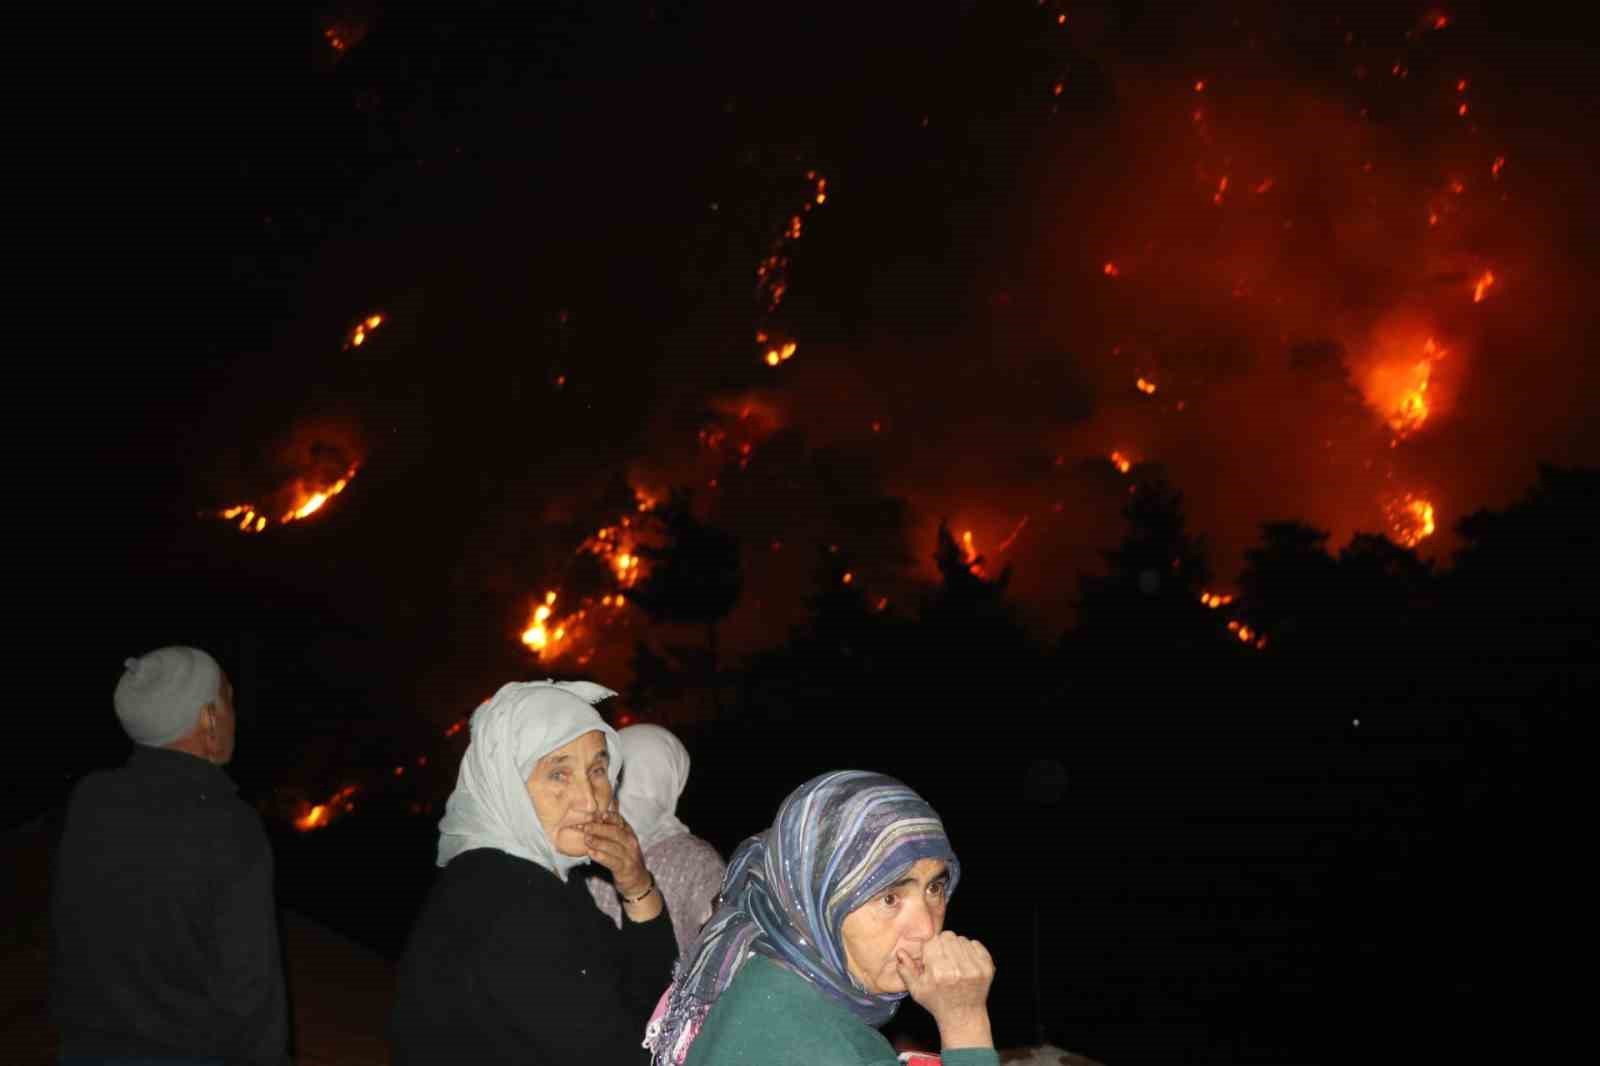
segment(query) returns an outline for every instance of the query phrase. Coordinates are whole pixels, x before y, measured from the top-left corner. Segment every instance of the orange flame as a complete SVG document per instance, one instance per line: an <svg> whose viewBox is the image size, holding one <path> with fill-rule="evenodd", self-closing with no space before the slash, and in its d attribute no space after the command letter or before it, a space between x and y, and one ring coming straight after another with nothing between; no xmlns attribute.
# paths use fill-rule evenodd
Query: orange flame
<svg viewBox="0 0 1600 1066"><path fill-rule="evenodd" d="M286 491L290 502L289 508L277 521L283 524L305 519L322 510L329 500L343 492L357 472L358 466L353 465L339 478L330 484L312 487L303 479L296 480ZM239 504L218 511L216 516L229 521L237 520L239 530L246 533L260 533L270 525L270 521L256 504Z"/></svg>
<svg viewBox="0 0 1600 1066"><path fill-rule="evenodd" d="M372 314L365 318L352 329L344 348L359 347L364 344L369 334L373 332L383 324L385 318L380 314Z"/></svg>
<svg viewBox="0 0 1600 1066"><path fill-rule="evenodd" d="M965 530L961 538L961 547L964 563L971 572L979 577L983 576L984 570L979 561L979 554L975 546L973 532L972 530Z"/></svg>
<svg viewBox="0 0 1600 1066"><path fill-rule="evenodd" d="M797 350L797 344L791 341L779 346L767 349L764 359L766 365L775 367L791 359Z"/></svg>
<svg viewBox="0 0 1600 1066"><path fill-rule="evenodd" d="M1434 365L1449 353L1430 336L1423 343L1420 358L1414 357L1382 361L1372 367L1367 374L1366 391L1369 401L1382 415L1399 440L1419 430L1428 420L1433 410L1428 394Z"/></svg>
<svg viewBox="0 0 1600 1066"><path fill-rule="evenodd" d="M615 523L603 526L579 545L576 552L594 555L606 563L615 583L615 589L595 599L584 597L575 609L558 616L556 612L560 593L555 589L548 589L540 602L534 605L528 624L520 635L521 642L540 659L548 659L574 652L582 642L579 638L595 624L604 624L628 603L624 592L645 576L647 568L635 541L635 530L632 515L623 515ZM648 512L656 506L657 498L644 490L635 487L636 513ZM586 647L576 655L580 665L587 662L594 652ZM614 613L601 615L598 608L605 608Z"/></svg>
<svg viewBox="0 0 1600 1066"><path fill-rule="evenodd" d="M1436 525L1434 505L1425 498L1411 494L1406 494L1390 505L1388 511L1392 539L1406 548L1413 548L1435 533Z"/></svg>
<svg viewBox="0 0 1600 1066"><path fill-rule="evenodd" d="M323 803L309 806L307 810L293 821L294 827L301 832L307 832L326 827L334 819L355 809L354 798L358 790L357 786L351 785L339 790Z"/></svg>
<svg viewBox="0 0 1600 1066"><path fill-rule="evenodd" d="M1497 281L1492 271L1485 270L1475 283L1474 288L1473 303L1482 303L1488 291Z"/></svg>

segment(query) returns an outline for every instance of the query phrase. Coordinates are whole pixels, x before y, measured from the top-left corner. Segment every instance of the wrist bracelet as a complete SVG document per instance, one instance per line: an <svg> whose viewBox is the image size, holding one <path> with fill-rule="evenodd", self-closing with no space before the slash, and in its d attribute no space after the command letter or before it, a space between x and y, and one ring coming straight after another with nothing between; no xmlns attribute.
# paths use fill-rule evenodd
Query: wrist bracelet
<svg viewBox="0 0 1600 1066"><path fill-rule="evenodd" d="M653 873L651 873L649 887L641 893L633 897L627 897L618 892L619 897L624 904L633 904L642 901L658 888Z"/></svg>

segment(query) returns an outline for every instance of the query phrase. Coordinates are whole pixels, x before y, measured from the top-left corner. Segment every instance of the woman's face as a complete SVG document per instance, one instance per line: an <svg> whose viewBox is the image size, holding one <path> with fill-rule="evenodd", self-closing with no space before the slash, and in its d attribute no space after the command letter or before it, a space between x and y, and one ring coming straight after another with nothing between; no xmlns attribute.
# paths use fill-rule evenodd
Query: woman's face
<svg viewBox="0 0 1600 1066"><path fill-rule="evenodd" d="M849 971L864 990L873 995L908 991L897 969L897 955L903 952L920 968L923 946L943 930L949 874L945 860L923 859L914 864L906 875L846 916L841 929Z"/></svg>
<svg viewBox="0 0 1600 1066"><path fill-rule="evenodd" d="M595 814L610 810L613 792L608 774L609 756L603 733L594 729L539 759L527 779L526 786L535 811L547 837L558 852L569 857L587 857L583 827Z"/></svg>

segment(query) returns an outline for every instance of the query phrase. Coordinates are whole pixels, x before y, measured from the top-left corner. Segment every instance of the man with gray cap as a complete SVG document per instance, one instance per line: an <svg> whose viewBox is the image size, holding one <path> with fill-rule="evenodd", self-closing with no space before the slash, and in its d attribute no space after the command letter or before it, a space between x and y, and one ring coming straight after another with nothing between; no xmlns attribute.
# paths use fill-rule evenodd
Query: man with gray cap
<svg viewBox="0 0 1600 1066"><path fill-rule="evenodd" d="M126 766L85 776L73 791L57 856L52 894L51 1014L61 1036L61 1064L214 1063L287 1064L287 1010L274 900L272 852L260 820L221 768L233 757L235 726L232 686L212 656L195 648L167 647L128 661L114 694L115 712L135 747Z"/></svg>

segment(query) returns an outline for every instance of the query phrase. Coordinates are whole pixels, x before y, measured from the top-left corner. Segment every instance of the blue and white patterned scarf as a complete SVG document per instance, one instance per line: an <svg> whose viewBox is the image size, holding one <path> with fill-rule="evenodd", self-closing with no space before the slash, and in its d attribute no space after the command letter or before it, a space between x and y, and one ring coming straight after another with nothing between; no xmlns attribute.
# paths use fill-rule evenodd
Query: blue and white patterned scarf
<svg viewBox="0 0 1600 1066"><path fill-rule="evenodd" d="M937 814L925 800L893 777L862 771L833 771L806 782L784 800L771 827L740 844L727 868L719 906L679 964L662 1013L651 1025L645 1040L656 1066L681 1064L707 1013L751 955L761 955L797 974L873 1028L890 1021L907 993L870 995L850 976L841 931L845 917L902 877L919 859L940 859L948 863L950 893L959 881L959 865Z"/></svg>

